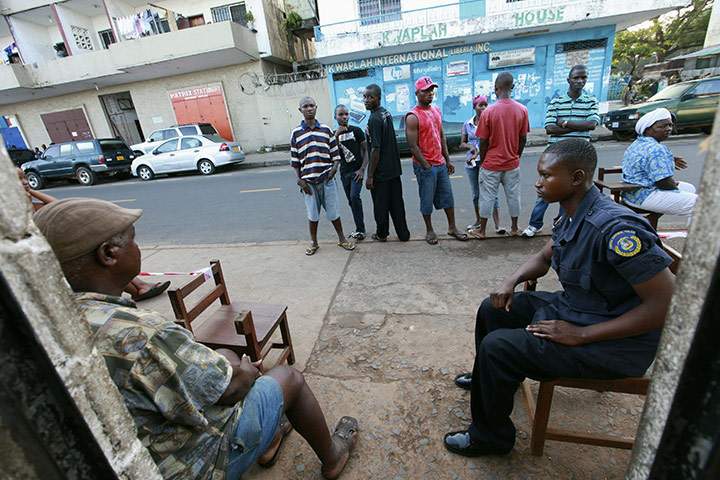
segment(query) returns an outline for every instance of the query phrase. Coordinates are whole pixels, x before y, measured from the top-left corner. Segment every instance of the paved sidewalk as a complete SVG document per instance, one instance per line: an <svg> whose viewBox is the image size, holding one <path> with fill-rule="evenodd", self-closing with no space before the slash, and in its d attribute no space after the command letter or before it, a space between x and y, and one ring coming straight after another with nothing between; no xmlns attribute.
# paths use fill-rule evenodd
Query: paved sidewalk
<svg viewBox="0 0 720 480"><path fill-rule="evenodd" d="M438 246L431 246L417 237L406 243L361 241L354 252L346 252L330 241L322 241L316 256L304 256L306 241L192 246L143 246L143 271L191 271L204 267L213 257L221 260L231 299L287 304L291 332L297 355L296 368L303 372L322 405L331 429L343 414L357 417L361 426L360 438L342 479L519 479L622 478L629 459L629 451L548 442L544 457L532 457L529 452L529 425L521 393L516 395L513 419L518 430L516 447L508 456L470 459L447 453L442 444L443 433L466 427L470 421L469 393L454 387L453 377L471 367L474 351L474 319L477 306L500 281L547 241L547 236L530 239L504 237L459 242L441 234ZM632 435L639 421L643 403L642 397L558 389L555 394L552 424L605 433ZM283 445L277 464L267 471L253 466L244 479L320 479L320 463L305 441L294 431ZM163 295L140 304L173 318L169 300ZM541 289L555 290L560 287L553 273L539 283ZM190 277L166 277L178 287Z"/></svg>
<svg viewBox="0 0 720 480"><path fill-rule="evenodd" d="M289 164L290 158L289 150L274 151L261 153L253 152L246 152L246 161L240 165L236 168L243 169L276 166L285 166ZM547 135L544 128L531 129L527 139L527 146L545 146L547 143ZM591 134L591 141L601 141L612 140L612 132L600 124Z"/></svg>

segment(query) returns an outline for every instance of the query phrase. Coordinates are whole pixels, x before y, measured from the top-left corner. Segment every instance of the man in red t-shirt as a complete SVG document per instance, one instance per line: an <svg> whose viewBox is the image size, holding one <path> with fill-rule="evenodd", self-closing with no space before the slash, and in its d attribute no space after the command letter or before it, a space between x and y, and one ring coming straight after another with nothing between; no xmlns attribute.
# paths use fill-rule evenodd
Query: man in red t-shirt
<svg viewBox="0 0 720 480"><path fill-rule="evenodd" d="M479 174L480 186L480 227L470 232L475 238L484 239L487 221L491 214L500 183L505 192L512 224L510 236L519 236L518 220L520 205L520 190L519 159L524 149L529 128L528 108L510 98L513 87L513 76L507 72L502 72L495 80L495 92L498 100L483 111L479 120L476 136L480 138L479 153L481 166Z"/></svg>
<svg viewBox="0 0 720 480"><path fill-rule="evenodd" d="M454 215L454 200L449 175L454 173L454 167L450 161L447 145L442 126L442 115L438 107L431 105L436 85L429 77L425 76L418 79L415 84L417 105L405 116L406 136L413 158L413 166L417 180L420 198L420 210L426 226L426 241L432 245L439 243L431 221L433 208L445 210L448 222L448 235L462 241L467 240L467 235L457 230Z"/></svg>

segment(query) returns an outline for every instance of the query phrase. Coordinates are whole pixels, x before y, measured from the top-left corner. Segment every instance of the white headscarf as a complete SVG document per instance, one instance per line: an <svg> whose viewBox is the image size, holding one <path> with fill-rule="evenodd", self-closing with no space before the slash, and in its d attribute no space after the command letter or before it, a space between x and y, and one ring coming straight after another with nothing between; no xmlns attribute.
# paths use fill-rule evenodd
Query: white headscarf
<svg viewBox="0 0 720 480"><path fill-rule="evenodd" d="M655 122L672 118L670 111L665 108L659 108L648 113L643 116L637 121L635 129L638 135L643 135L645 130L649 127L653 125Z"/></svg>

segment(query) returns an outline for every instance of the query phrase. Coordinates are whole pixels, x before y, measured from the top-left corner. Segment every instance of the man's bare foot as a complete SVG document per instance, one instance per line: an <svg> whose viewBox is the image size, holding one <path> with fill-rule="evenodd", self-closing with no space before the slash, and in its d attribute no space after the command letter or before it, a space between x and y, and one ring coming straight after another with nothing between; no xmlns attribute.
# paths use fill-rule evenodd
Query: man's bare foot
<svg viewBox="0 0 720 480"><path fill-rule="evenodd" d="M510 236L513 237L520 236L521 234L520 228L515 230L511 230L509 233Z"/></svg>
<svg viewBox="0 0 720 480"><path fill-rule="evenodd" d="M480 240L485 239L485 234L484 230L479 229L475 229L468 232L468 233L475 238Z"/></svg>
<svg viewBox="0 0 720 480"><path fill-rule="evenodd" d="M358 428L357 420L352 417L344 416L339 421L332 436L333 446L333 454L334 462L328 462L324 463L321 470L324 478L333 480L339 477L350 456L352 450L357 442Z"/></svg>

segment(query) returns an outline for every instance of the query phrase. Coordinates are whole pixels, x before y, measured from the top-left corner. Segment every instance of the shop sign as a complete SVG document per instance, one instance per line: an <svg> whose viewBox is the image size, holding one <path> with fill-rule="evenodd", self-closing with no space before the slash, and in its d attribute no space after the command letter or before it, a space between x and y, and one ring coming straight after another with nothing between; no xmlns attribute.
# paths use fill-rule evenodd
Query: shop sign
<svg viewBox="0 0 720 480"><path fill-rule="evenodd" d="M213 95L221 94L221 86L209 86L211 87L206 87L184 90L176 92L169 93L171 100L180 99L190 99L207 97Z"/></svg>
<svg viewBox="0 0 720 480"><path fill-rule="evenodd" d="M411 78L410 69L410 64L396 66L383 68L383 78L385 82L390 82L394 81L410 79Z"/></svg>
<svg viewBox="0 0 720 480"><path fill-rule="evenodd" d="M487 53L491 52L491 46L490 42L483 42L475 44L440 48L406 53L376 57L333 64L327 66L327 72L330 76L335 73L352 71L377 67L386 67L396 65L447 58L454 55L469 53Z"/></svg>
<svg viewBox="0 0 720 480"><path fill-rule="evenodd" d="M504 68L509 66L513 66L531 64L535 64L535 47L495 52L493 52L489 57L488 69Z"/></svg>
<svg viewBox="0 0 720 480"><path fill-rule="evenodd" d="M446 69L446 75L449 77L455 76L466 75L470 73L470 65L469 61L455 61L447 64Z"/></svg>
<svg viewBox="0 0 720 480"><path fill-rule="evenodd" d="M530 10L523 12L519 12L515 14L515 27L522 27L563 21L564 11L564 6L559 8L547 8L534 10Z"/></svg>

